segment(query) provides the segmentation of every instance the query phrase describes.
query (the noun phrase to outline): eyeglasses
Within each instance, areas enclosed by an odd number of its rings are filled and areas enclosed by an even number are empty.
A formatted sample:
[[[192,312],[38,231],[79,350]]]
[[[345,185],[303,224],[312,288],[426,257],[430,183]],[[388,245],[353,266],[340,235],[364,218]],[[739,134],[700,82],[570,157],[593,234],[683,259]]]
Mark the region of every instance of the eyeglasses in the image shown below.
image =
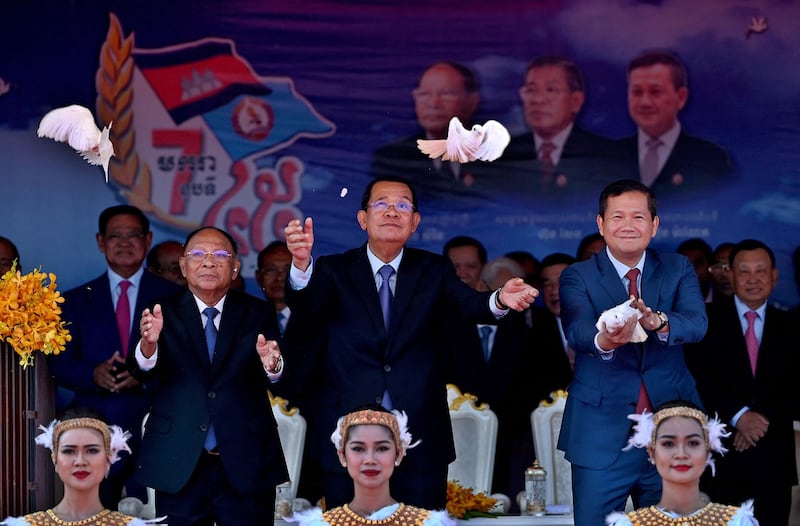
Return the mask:
[[[709,267],[709,271],[713,273],[719,273],[726,272],[731,270],[729,265],[724,263],[715,263]]]
[[[223,263],[230,260],[233,256],[230,252],[223,250],[219,250],[208,252],[197,249],[186,251],[185,256],[193,263],[200,263],[205,261],[206,257],[211,257],[215,263]]]
[[[570,92],[568,89],[558,88],[553,86],[549,86],[542,88],[530,84],[526,84],[519,88],[520,97],[525,98],[532,98],[541,94],[545,99],[551,100],[562,94]]]
[[[387,212],[390,207],[394,207],[395,211],[399,213],[407,213],[409,214],[414,212],[415,208],[413,204],[407,201],[398,201],[392,204],[387,201],[380,200],[369,204],[366,206],[379,213]]]
[[[452,102],[457,100],[465,92],[462,90],[451,90],[433,91],[425,89],[416,88],[412,92],[414,99],[420,102],[428,102],[437,97],[446,102]]]
[[[123,240],[128,241],[140,241],[144,238],[146,234],[141,232],[135,233],[110,233],[104,236],[105,240],[113,243],[123,241]]]

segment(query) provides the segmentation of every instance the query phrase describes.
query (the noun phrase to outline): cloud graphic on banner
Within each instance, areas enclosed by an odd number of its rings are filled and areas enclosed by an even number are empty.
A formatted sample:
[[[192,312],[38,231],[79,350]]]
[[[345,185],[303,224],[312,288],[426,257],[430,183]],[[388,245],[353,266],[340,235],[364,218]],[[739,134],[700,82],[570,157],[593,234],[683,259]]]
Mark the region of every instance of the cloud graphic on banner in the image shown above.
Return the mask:
[[[285,148],[301,137],[312,137],[317,138],[329,136],[335,131],[335,125],[317,112],[307,99],[295,91],[291,78],[262,78],[263,83],[270,90],[269,94],[260,96],[242,95],[235,98],[228,103],[204,114],[203,118],[232,159],[240,159],[257,152],[264,155]]]
[[[133,54],[137,66],[177,125],[191,118],[221,106],[242,94],[262,95],[270,93],[270,89],[261,82],[247,61],[236,53],[234,42],[227,40],[208,38],[197,42],[153,50],[136,50]]]

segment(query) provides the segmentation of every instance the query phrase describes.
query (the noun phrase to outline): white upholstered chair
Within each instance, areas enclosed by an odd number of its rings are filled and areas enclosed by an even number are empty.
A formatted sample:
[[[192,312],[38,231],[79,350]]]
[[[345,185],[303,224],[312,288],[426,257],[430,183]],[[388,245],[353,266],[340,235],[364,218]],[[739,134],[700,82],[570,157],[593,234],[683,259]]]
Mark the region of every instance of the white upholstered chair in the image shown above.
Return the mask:
[[[287,400],[269,393],[269,398],[273,413],[278,425],[278,431],[291,483],[291,499],[295,499],[300,477],[307,424],[305,419],[296,407],[289,409]]]
[[[546,400],[541,401],[538,407],[531,413],[531,421],[535,453],[540,465],[547,471],[546,486],[546,504],[572,505],[572,491],[571,468],[569,461],[565,460],[563,451],[556,450],[567,396],[566,392],[561,389],[550,394],[552,401]]]
[[[447,388],[451,422],[453,430],[456,453],[456,460],[448,466],[448,479],[456,481],[464,487],[470,487],[477,492],[490,493],[492,480],[498,423],[496,415],[487,404],[476,405],[477,396],[467,393],[461,393],[455,385],[449,383]]]

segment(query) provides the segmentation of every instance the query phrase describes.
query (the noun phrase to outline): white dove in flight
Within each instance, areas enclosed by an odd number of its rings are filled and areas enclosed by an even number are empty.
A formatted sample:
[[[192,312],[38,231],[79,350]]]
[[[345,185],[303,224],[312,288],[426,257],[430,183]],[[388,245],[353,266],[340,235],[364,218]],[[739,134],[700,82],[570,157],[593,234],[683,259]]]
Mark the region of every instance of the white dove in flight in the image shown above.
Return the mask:
[[[599,331],[615,332],[621,328],[631,316],[636,316],[638,320],[644,315],[637,309],[630,306],[634,298],[630,298],[629,300],[608,310],[602,312],[595,325]],[[635,327],[631,341],[634,342],[642,342],[646,340],[648,336],[644,329],[637,323]]]
[[[469,131],[465,128],[457,117],[453,117],[450,121],[447,139],[431,140],[418,139],[417,143],[419,150],[434,159],[440,157],[445,161],[456,161],[460,163],[464,163],[477,160],[492,161],[500,156],[510,141],[510,135],[506,128],[497,121],[491,120],[482,125],[474,125]]]
[[[101,130],[96,126],[94,117],[88,108],[78,105],[71,105],[52,110],[43,117],[39,125],[37,133],[39,137],[45,137],[53,139],[59,142],[66,142],[72,147],[88,162],[93,165],[101,165],[104,171],[106,183],[108,183],[108,167],[111,156],[115,156],[113,146],[109,137],[111,123]]]
[[[763,33],[768,29],[767,18],[766,16],[760,17],[754,16],[751,20],[750,24],[747,29],[746,34],[746,38],[749,38],[753,34]]]

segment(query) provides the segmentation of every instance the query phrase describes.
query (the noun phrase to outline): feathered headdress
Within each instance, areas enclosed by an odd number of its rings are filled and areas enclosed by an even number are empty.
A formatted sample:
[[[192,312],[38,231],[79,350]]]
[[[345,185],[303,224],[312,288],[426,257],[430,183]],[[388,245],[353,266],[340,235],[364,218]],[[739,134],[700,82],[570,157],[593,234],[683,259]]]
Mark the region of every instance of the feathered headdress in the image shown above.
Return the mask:
[[[408,417],[404,411],[393,410],[389,412],[366,409],[350,413],[338,419],[336,428],[330,437],[337,450],[343,450],[343,437],[347,436],[350,427],[357,425],[382,425],[390,430],[401,457],[405,455],[406,450],[417,446],[421,441],[419,440],[412,444],[412,436],[407,428]]]
[[[47,426],[40,425],[39,429],[43,432],[34,438],[35,443],[51,450],[51,456],[55,464],[60,436],[67,430],[79,428],[89,428],[94,429],[101,433],[109,459],[112,464],[119,460],[119,452],[124,450],[130,453],[131,451],[127,443],[131,436],[130,432],[124,431],[117,425],[109,426],[100,420],[94,418],[82,417],[60,421],[55,419]]]
[[[633,433],[622,451],[627,451],[634,447],[640,448],[650,446],[655,448],[656,431],[659,425],[665,420],[671,417],[678,416],[694,419],[700,423],[704,431],[707,453],[706,465],[711,467],[713,476],[715,472],[715,466],[712,451],[722,454],[726,454],[727,450],[722,444],[721,438],[730,436],[730,432],[725,431],[725,425],[716,416],[710,419],[700,410],[686,406],[676,406],[662,409],[653,414],[645,411],[641,414],[630,414],[627,418],[634,421]]]

